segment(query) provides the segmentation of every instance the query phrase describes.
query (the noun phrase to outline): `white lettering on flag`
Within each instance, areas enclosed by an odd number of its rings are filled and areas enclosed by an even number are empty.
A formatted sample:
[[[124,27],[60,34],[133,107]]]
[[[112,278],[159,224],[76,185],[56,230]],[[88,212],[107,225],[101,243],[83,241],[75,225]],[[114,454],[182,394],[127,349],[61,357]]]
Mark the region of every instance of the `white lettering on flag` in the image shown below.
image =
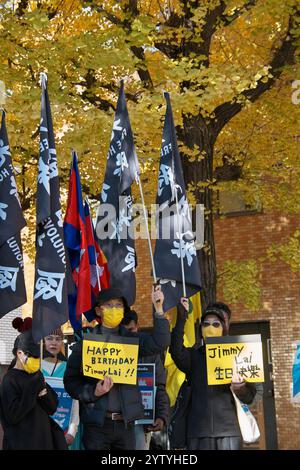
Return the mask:
[[[38,278],[35,287],[36,291],[34,299],[36,299],[42,296],[42,300],[48,300],[55,297],[58,303],[62,303],[62,292],[63,284],[65,276],[65,273],[56,273],[43,271],[39,269],[37,271],[39,277]]]
[[[10,267],[6,266],[0,266],[0,289],[4,289],[8,287],[10,287],[13,292],[17,291],[16,290],[16,287],[17,275],[19,271],[19,268]]]

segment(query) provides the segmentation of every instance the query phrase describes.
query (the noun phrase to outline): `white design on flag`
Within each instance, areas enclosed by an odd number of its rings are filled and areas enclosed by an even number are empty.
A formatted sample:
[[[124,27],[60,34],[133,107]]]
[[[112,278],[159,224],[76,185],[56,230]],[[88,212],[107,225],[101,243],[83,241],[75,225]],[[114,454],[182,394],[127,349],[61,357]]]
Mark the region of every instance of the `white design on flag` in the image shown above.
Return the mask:
[[[191,223],[191,218],[190,214],[189,205],[187,199],[185,195],[184,194],[178,202],[179,210],[181,219],[182,217],[186,219]]]
[[[56,150],[54,149],[49,149],[49,164],[45,164],[43,159],[41,156],[39,159],[39,167],[38,182],[39,184],[43,184],[45,189],[50,196],[50,179],[54,178],[58,176],[58,170],[57,165]]]
[[[116,168],[113,174],[116,175],[121,176],[121,174],[126,166],[127,169],[129,167],[127,159],[125,152],[121,152],[117,154],[117,157],[116,164],[118,168]]]
[[[130,247],[131,246],[126,245],[128,252],[125,258],[125,263],[127,263],[127,267],[126,265],[122,270],[122,272],[128,271],[131,270],[134,272],[135,272],[135,252],[134,248]]]
[[[115,120],[113,124],[113,128],[111,136],[111,140],[115,139],[114,138],[114,131],[122,131],[122,126],[119,126],[119,125],[121,121],[121,119],[116,119],[118,120]]]
[[[57,223],[59,227],[63,227],[62,212],[62,211],[60,208],[59,210],[55,212],[55,214],[57,217],[58,221]]]
[[[178,259],[179,258],[181,257],[180,252],[180,243],[181,245],[181,249],[182,257],[185,258],[186,256],[189,267],[193,262],[193,257],[196,256],[196,250],[194,242],[194,240],[187,242],[186,242],[182,239],[179,241],[174,241],[172,245],[176,248],[171,250],[171,253],[177,255]],[[187,234],[193,235],[192,234],[191,232],[187,232],[181,235],[183,236]],[[178,233],[177,236],[179,235]]]
[[[42,300],[47,300],[51,299],[55,297],[58,303],[62,303],[62,294],[63,284],[65,277],[65,273],[59,273],[43,271],[39,269],[37,271],[39,277],[36,282],[35,287],[36,292],[34,296],[34,300],[42,296]]]
[[[0,139],[0,168],[5,162],[5,156],[11,156],[10,149],[9,151],[9,146],[7,145],[4,146],[4,143],[2,139]]]
[[[127,213],[126,209],[121,209],[119,219],[117,219],[116,223],[112,222],[111,223],[114,230],[113,234],[111,235],[110,239],[115,239],[117,236],[118,242],[119,244],[121,240],[120,235],[123,229],[124,225],[128,227],[130,227],[131,219],[132,219],[131,215],[126,216],[125,214]]]
[[[39,235],[37,239],[39,247],[43,247],[43,242],[44,244],[43,239],[45,238],[46,234],[45,233],[41,233],[43,234]]]
[[[103,183],[103,188],[101,194],[102,201],[105,202],[107,201],[107,192],[110,188],[110,185],[109,185],[105,183]]]
[[[16,290],[16,287],[17,277],[19,270],[19,268],[10,267],[6,266],[0,266],[0,289],[6,289],[4,288],[10,287],[13,292],[17,291]]]
[[[5,211],[5,210],[8,206],[7,204],[3,203],[0,202],[0,217],[2,220],[6,220],[7,215]]]
[[[90,266],[91,280],[91,284],[94,289],[98,283],[98,279],[101,277],[102,277],[104,271],[104,267],[96,265],[92,265]],[[97,278],[97,274],[98,272],[98,276]]]
[[[10,195],[11,195],[15,196],[21,208],[21,206],[20,201],[18,195],[17,187],[16,185],[16,181],[14,177],[15,176],[11,176],[11,187],[12,189],[10,191]]]
[[[56,150],[54,149],[49,149],[49,177],[50,179],[54,178],[58,176],[58,172],[57,161]]]
[[[175,280],[165,279],[160,279],[159,283],[160,281],[160,284],[164,285],[163,284],[171,283],[172,287],[176,288],[174,287],[176,287],[176,282]]]
[[[162,193],[165,188],[166,187],[170,185],[171,187],[171,194],[172,192],[171,200],[175,200],[175,190],[178,189],[182,192],[182,191],[181,187],[174,182],[174,177],[173,172],[170,166],[163,164],[160,165],[159,178],[158,176],[159,183],[158,192],[158,196],[161,196]]]
[[[50,196],[50,189],[49,170],[49,166],[45,164],[41,156],[39,159],[39,167],[38,172],[39,170],[38,178],[38,182],[39,184],[43,184],[45,189]]]

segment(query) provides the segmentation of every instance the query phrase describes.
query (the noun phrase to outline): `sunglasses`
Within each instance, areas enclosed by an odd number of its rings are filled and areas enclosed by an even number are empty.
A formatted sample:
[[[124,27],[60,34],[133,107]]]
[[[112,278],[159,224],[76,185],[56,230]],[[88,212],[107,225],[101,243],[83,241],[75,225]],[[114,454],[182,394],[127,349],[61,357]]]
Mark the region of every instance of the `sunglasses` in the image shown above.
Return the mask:
[[[212,325],[214,328],[218,328],[221,327],[221,322],[219,321],[215,321],[211,322],[207,321],[203,321],[202,324],[203,328],[208,327]]]

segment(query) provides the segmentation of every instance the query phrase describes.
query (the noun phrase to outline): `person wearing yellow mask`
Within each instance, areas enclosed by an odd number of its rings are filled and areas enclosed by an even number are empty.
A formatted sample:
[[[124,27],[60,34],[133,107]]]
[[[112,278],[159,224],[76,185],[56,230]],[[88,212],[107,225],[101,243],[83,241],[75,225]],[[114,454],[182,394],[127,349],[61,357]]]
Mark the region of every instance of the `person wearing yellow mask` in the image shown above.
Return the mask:
[[[79,400],[81,421],[83,428],[83,443],[86,450],[135,450],[135,438],[134,421],[143,418],[143,406],[138,385],[115,384],[111,378],[107,376],[101,381],[83,375],[82,368],[82,341],[76,343],[69,358],[64,378],[65,389],[73,399]],[[129,310],[126,298],[119,289],[111,287],[100,292],[94,307],[96,315],[101,318],[101,323],[94,328],[93,334],[108,334],[114,336],[139,338],[139,357],[163,353],[170,343],[169,323],[165,316],[163,309],[164,296],[159,286],[154,286],[152,294],[152,300],[154,308],[153,321],[153,334],[137,333],[128,331],[125,326],[121,324],[125,312]]]
[[[237,450],[241,448],[242,442],[233,396],[230,389],[230,385],[238,397],[243,403],[250,404],[254,401],[257,391],[255,385],[241,381],[240,377],[233,377],[232,384],[209,386],[207,381],[205,341],[210,337],[219,337],[228,334],[229,322],[224,313],[225,308],[230,311],[228,307],[222,303],[211,304],[205,310],[201,319],[201,343],[191,348],[186,348],[183,343],[184,326],[188,313],[188,299],[181,299],[181,303],[178,307],[177,322],[172,332],[170,351],[172,357],[178,368],[186,374],[186,378],[190,386],[191,394],[186,419],[186,430],[185,437],[187,450]]]
[[[4,432],[3,449],[10,450],[53,450],[58,448],[67,449],[66,443],[58,446],[58,441],[63,442],[64,438],[63,432],[57,429],[56,423],[52,422],[50,417],[56,410],[58,402],[56,394],[50,386],[46,384],[40,369],[40,348],[32,339],[31,329],[20,334],[16,339],[13,350],[14,358],[8,371],[4,377],[0,389],[0,417]],[[55,443],[53,438],[54,434],[59,439]]]

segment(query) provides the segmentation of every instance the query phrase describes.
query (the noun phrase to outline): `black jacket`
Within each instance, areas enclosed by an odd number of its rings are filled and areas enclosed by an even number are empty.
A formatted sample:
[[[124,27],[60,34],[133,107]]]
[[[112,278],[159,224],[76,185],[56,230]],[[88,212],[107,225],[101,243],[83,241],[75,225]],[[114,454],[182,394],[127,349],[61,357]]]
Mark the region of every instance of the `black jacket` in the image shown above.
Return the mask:
[[[98,380],[90,377],[84,376],[82,370],[82,340],[73,347],[72,353],[68,360],[66,370],[64,376],[64,382],[65,388],[71,397],[80,401],[80,419],[83,424],[95,424],[103,427],[108,404],[108,393],[98,398],[93,394]],[[139,338],[139,357],[159,354],[165,350],[170,344],[170,338],[169,325],[167,320],[163,318],[154,318],[154,325],[152,335],[140,333],[133,333],[128,331],[124,326],[120,326],[119,336],[135,337]],[[143,408],[140,391],[137,385],[133,385],[119,384],[119,395],[121,406],[121,410],[125,423],[143,418]],[[93,330],[93,334],[101,334],[101,326],[99,325]]]
[[[23,370],[15,369],[10,369],[4,377],[0,389],[0,414],[2,425],[4,430],[3,449],[20,450],[55,450],[55,445],[52,430],[52,423],[49,416],[55,413],[58,403],[57,395],[51,387],[46,384],[43,376],[40,371],[33,374],[29,374]],[[41,397],[37,395],[45,388],[47,388],[47,394]]]
[[[208,386],[207,379],[205,346],[199,347],[187,348],[183,346],[184,321],[179,319],[172,333],[170,351],[172,357],[177,367],[185,373],[187,379],[191,385],[191,403],[187,419],[187,438],[240,436],[240,432],[236,412],[236,408],[229,384],[225,385]],[[243,395],[237,395],[240,400],[244,403],[249,404],[253,402],[256,394],[256,388],[254,384],[247,383],[245,391]]]
[[[168,395],[166,391],[166,372],[163,365],[160,355],[157,354],[152,356],[146,356],[142,358],[139,358],[139,363],[155,363],[155,383],[156,387],[155,406],[155,419],[159,418],[163,420],[166,426],[169,422],[170,414],[170,401]]]

